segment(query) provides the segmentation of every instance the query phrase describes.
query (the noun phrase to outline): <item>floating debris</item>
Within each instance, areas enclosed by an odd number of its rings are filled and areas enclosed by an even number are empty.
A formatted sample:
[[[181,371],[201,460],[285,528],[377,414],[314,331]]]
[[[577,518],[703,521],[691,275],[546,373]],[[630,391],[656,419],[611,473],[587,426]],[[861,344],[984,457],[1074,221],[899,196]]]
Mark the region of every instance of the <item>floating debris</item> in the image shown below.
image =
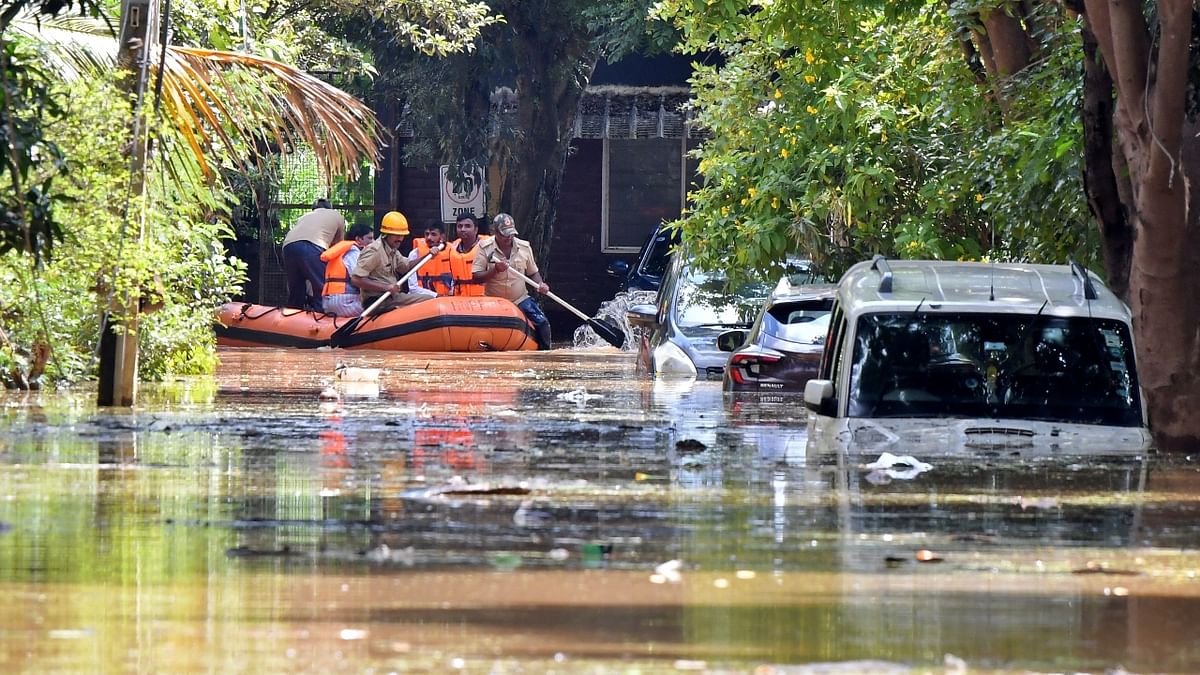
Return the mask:
[[[568,392],[562,393],[557,395],[557,399],[579,404],[584,404],[589,400],[604,398],[602,395],[589,393],[584,388],[579,388]]]
[[[344,363],[338,362],[335,367],[335,379],[342,382],[378,382],[383,371],[381,368],[375,368],[353,367],[345,365]]]
[[[670,583],[679,583],[682,579],[680,571],[682,564],[682,560],[674,559],[656,566],[654,574],[650,576],[650,581],[657,584]]]
[[[684,439],[676,442],[675,447],[677,451],[688,453],[696,453],[701,452],[707,449],[706,445],[700,441],[695,439]]]
[[[938,563],[943,561],[944,559],[928,549],[917,550],[914,556],[917,561],[923,563]]]
[[[1139,571],[1115,568],[1111,568],[1105,563],[1094,561],[1088,561],[1084,567],[1072,570],[1072,574],[1082,575],[1087,574],[1098,574],[1122,576],[1141,576]]]

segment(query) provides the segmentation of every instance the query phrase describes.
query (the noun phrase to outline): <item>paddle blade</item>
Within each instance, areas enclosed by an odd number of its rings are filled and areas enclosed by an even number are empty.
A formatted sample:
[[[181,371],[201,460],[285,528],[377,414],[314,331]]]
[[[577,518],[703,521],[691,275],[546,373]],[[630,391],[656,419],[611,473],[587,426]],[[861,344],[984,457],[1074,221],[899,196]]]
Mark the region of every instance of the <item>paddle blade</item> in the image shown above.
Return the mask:
[[[614,326],[600,319],[593,318],[587,320],[587,323],[600,337],[613,346],[619,349],[623,348],[625,340],[625,336],[623,332]]]
[[[352,318],[333,332],[330,336],[330,346],[334,347],[338,347],[342,346],[346,338],[353,334],[362,319],[362,316]]]

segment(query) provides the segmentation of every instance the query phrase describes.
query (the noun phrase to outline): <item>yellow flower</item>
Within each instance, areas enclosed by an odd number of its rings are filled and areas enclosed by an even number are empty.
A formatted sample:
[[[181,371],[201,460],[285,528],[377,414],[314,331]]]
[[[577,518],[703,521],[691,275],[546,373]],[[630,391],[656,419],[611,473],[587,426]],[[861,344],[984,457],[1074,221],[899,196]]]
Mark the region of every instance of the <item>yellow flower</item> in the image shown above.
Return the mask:
[[[881,141],[883,142],[887,142],[888,138],[886,131],[882,132],[881,133]]]
[[[780,89],[776,89],[774,93],[774,98],[779,99],[782,97],[782,93]]]
[[[812,64],[815,62],[815,58],[811,48],[807,48],[805,52],[805,60],[808,64]]]
[[[728,206],[722,206],[720,210],[722,216],[726,216],[729,214],[730,210]]]
[[[774,64],[775,70],[783,70],[786,65],[785,61],[781,59],[776,60]]]
[[[787,158],[789,155],[789,151],[785,148],[780,149],[780,154],[782,158]]]
[[[747,206],[749,202],[749,198],[742,198],[739,203],[743,206]]]
[[[773,198],[771,204],[772,208],[777,209],[779,208],[780,204],[778,197],[774,197],[776,198]]]
[[[779,129],[779,134],[783,134],[787,133],[788,129],[786,126],[780,126]]]
[[[748,189],[748,193],[751,199],[755,197],[757,193],[757,189],[753,187],[752,187]]]
[[[805,75],[804,78],[805,82],[809,84],[812,84],[816,82],[816,77],[812,75]]]
[[[975,196],[975,200],[977,203],[981,203],[985,200],[982,194],[977,193]]]
[[[806,111],[811,114],[815,115],[819,112],[816,108],[810,105],[806,106]]]

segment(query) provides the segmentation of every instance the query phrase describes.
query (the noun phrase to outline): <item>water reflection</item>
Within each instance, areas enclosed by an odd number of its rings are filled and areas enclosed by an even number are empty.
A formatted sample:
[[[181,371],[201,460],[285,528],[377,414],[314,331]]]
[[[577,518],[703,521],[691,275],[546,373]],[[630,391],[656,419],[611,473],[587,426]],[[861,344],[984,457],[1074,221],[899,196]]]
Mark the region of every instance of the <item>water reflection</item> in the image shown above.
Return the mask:
[[[906,450],[933,467],[907,479],[871,480],[871,454],[811,455],[794,401],[723,397],[717,382],[638,380],[629,355],[610,350],[456,356],[228,350],[216,382],[181,384],[138,410],[95,412],[82,392],[6,400],[0,447],[0,588],[10,600],[0,612],[0,661],[9,670],[516,670],[668,670],[678,665],[747,670],[760,665],[865,660],[939,669],[947,652],[982,670],[1067,669],[1195,670],[1200,663],[1189,628],[1200,615],[1196,509],[1200,475],[1190,461],[1108,451],[1084,457],[930,456],[917,446]],[[349,367],[379,370],[366,392],[336,377],[339,356]]]

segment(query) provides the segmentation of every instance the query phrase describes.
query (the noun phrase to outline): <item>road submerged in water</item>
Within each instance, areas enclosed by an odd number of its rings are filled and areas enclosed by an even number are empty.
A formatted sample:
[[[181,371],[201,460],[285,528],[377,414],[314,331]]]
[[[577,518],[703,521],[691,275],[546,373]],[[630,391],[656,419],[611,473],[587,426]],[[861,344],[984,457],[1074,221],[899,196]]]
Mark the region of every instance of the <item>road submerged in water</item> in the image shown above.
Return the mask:
[[[138,408],[97,410],[88,391],[6,395],[0,453],[0,670],[14,671],[263,672],[650,672],[703,670],[737,672],[1199,672],[1200,464],[1195,456],[1166,457],[1101,447],[1086,456],[1032,455],[1017,447],[985,448],[973,456],[937,457],[906,450],[929,467],[870,468],[878,453],[832,457],[807,451],[803,410],[793,397],[724,397],[718,382],[639,379],[630,354],[602,348],[515,354],[426,354],[224,349],[216,380],[186,380],[144,389]]]

